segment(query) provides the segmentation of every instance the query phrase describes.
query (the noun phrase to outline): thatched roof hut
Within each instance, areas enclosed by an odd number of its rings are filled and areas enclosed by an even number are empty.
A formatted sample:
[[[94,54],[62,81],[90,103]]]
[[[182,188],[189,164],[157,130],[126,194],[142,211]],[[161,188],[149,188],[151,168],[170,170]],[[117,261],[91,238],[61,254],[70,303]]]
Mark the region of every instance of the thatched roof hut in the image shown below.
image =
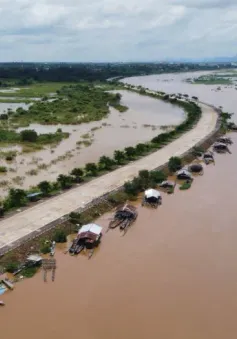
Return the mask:
[[[188,170],[184,169],[182,169],[178,171],[177,174],[177,179],[184,180],[190,180],[192,179],[192,175],[191,174]]]

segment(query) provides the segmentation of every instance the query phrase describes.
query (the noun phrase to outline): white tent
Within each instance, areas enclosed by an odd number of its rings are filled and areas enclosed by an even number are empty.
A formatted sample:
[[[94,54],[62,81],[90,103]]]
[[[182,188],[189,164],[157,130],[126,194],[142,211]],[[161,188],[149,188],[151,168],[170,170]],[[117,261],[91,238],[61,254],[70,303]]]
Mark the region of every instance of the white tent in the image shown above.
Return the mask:
[[[177,176],[182,176],[183,175],[191,178],[192,177],[191,173],[187,170],[186,169],[182,169],[177,172]]]
[[[149,198],[153,197],[157,199],[161,197],[161,195],[159,191],[153,189],[149,189],[145,191],[145,197],[149,199]]]
[[[95,234],[98,235],[102,232],[102,227],[99,226],[95,224],[91,223],[92,224],[88,224],[81,227],[78,233],[79,234],[87,232],[90,232]]]

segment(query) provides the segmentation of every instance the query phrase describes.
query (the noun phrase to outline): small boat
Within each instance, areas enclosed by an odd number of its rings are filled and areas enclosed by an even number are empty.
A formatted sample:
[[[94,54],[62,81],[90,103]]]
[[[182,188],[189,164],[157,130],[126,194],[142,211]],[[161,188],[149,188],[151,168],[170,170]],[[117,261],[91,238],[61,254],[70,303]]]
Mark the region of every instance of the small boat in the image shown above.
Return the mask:
[[[2,301],[0,301],[0,306],[5,306],[5,303]]]

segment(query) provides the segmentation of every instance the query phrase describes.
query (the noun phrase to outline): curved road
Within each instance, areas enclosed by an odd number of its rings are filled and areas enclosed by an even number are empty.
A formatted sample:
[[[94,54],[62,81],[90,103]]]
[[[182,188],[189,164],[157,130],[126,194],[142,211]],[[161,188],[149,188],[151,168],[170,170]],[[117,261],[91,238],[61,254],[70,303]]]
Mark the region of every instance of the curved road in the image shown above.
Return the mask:
[[[15,242],[35,231],[40,231],[41,228],[52,222],[81,207],[83,207],[94,199],[103,195],[123,185],[124,182],[130,180],[137,175],[140,170],[145,169],[151,170],[165,164],[171,156],[179,156],[193,147],[215,129],[218,116],[214,109],[209,106],[204,104],[200,104],[202,111],[202,115],[199,121],[195,127],[162,149],[157,151],[152,154],[98,178],[88,183],[78,187],[49,200],[42,202],[37,205],[22,212],[6,219],[0,222],[0,254],[4,246],[10,246]]]

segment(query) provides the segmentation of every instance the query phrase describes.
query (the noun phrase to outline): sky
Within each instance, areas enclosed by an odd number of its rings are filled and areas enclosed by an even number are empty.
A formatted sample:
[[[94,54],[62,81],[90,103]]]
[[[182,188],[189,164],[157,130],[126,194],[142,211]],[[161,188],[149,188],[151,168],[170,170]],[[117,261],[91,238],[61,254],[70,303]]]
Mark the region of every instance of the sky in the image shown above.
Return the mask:
[[[47,61],[98,62],[135,61],[157,61],[182,58],[199,58],[237,55],[237,0],[36,0],[0,0],[0,61]]]

